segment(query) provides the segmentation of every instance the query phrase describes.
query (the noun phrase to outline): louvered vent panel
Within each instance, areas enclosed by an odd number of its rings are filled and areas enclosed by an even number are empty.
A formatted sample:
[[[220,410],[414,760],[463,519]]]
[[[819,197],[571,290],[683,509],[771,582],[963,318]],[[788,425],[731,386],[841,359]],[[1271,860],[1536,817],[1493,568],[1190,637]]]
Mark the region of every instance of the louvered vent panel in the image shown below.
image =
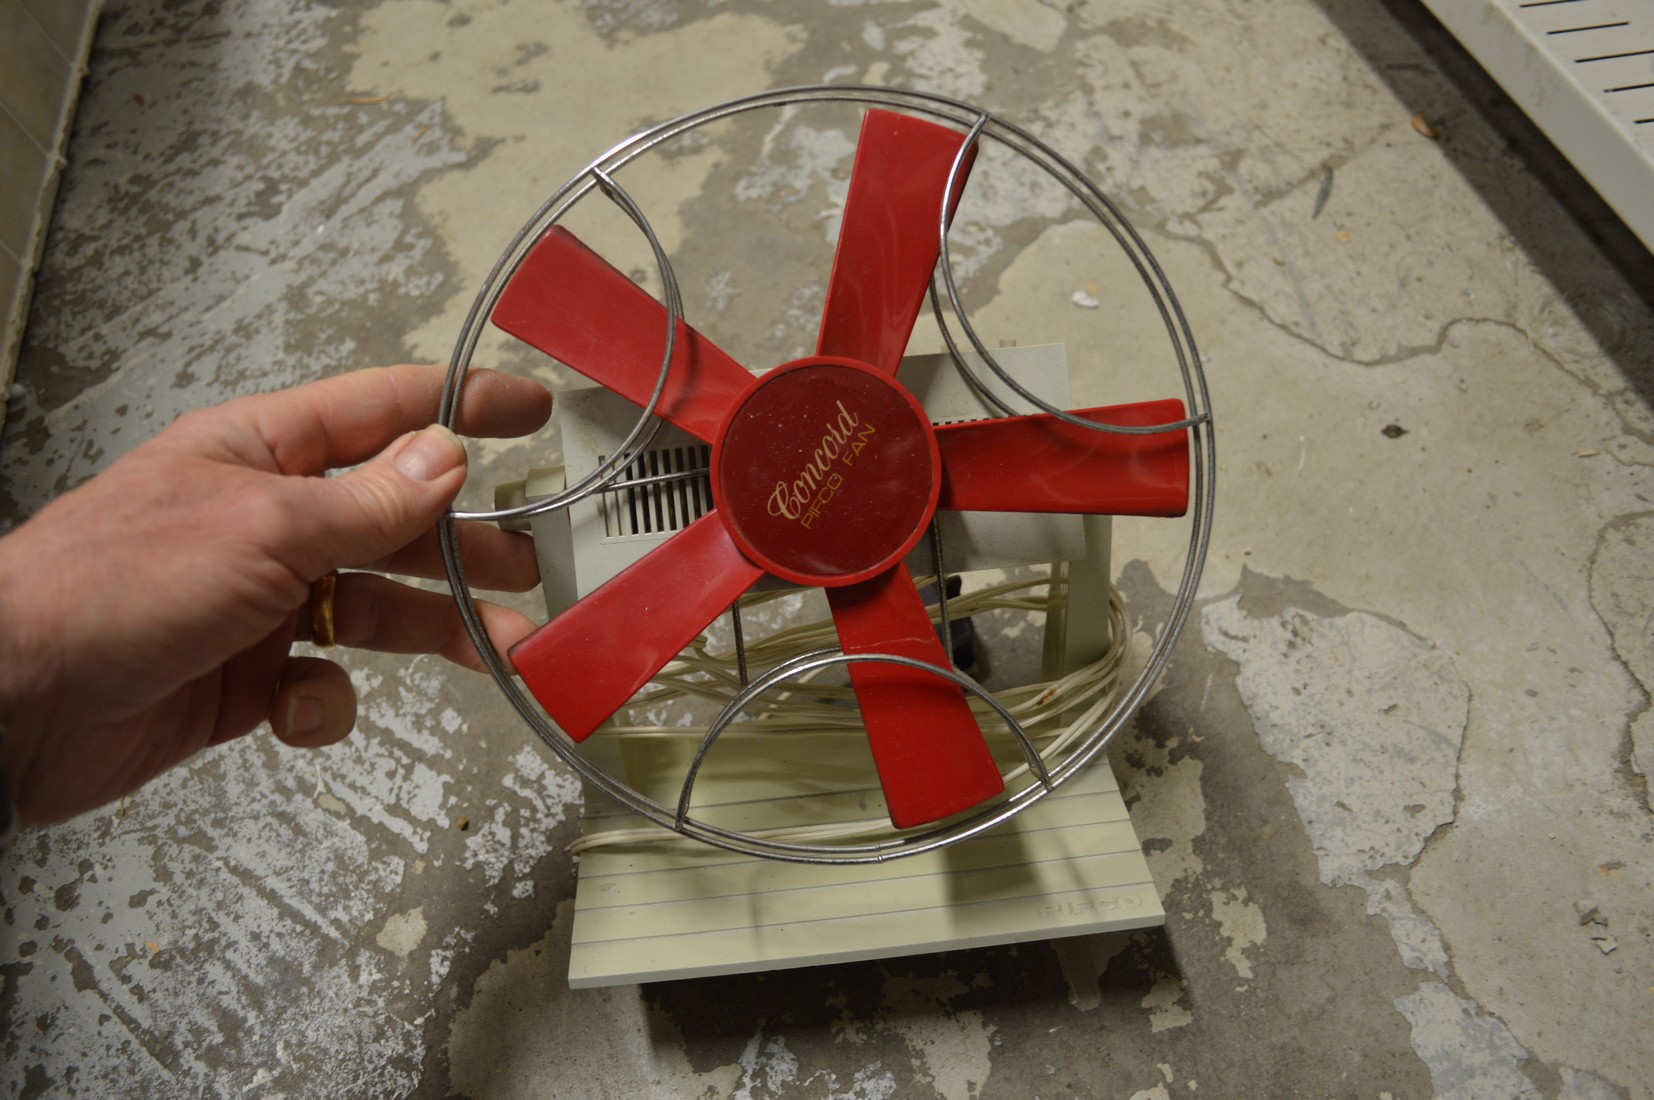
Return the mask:
[[[619,539],[666,534],[682,529],[712,510],[709,470],[710,466],[710,447],[703,444],[652,449],[638,456],[626,469],[620,481],[635,481],[662,478],[647,484],[605,490],[599,496],[598,502],[605,537]]]

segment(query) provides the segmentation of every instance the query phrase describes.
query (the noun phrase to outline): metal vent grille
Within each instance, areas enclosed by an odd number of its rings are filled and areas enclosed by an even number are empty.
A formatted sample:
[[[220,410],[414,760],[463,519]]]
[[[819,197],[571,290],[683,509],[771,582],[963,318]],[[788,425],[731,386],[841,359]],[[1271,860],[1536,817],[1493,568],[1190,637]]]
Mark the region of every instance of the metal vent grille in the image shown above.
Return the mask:
[[[1423,0],[1426,4],[1650,248],[1654,250],[1654,205],[1647,200],[1654,182],[1654,7],[1646,0]]]
[[[708,513],[713,507],[710,485],[710,446],[699,444],[649,450],[638,456],[625,470],[619,481],[641,483],[602,491],[598,501],[605,537],[623,539],[677,532]]]

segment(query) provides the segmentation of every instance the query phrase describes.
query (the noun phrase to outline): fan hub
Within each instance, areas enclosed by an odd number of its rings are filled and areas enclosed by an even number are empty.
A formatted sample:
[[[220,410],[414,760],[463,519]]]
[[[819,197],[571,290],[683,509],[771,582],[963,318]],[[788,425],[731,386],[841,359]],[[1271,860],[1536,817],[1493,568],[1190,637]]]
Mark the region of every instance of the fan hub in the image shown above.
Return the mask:
[[[918,401],[892,379],[852,359],[813,357],[782,365],[760,377],[733,405],[719,432],[712,463],[713,498],[735,542],[754,563],[784,579],[813,586],[836,587],[868,579],[898,563],[921,538],[936,507],[940,489],[940,459],[935,435]]]

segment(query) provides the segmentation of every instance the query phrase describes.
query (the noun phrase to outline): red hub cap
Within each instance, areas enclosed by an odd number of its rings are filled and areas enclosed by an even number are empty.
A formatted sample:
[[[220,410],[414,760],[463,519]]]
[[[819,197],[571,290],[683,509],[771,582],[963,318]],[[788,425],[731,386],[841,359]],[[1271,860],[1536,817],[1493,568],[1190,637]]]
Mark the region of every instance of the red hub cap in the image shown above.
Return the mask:
[[[711,468],[715,501],[735,542],[754,563],[787,581],[831,588],[863,581],[897,564],[921,538],[938,501],[940,460],[934,433],[921,407],[908,392],[886,376],[852,360],[816,356],[786,364],[762,376],[732,408],[719,434]]]

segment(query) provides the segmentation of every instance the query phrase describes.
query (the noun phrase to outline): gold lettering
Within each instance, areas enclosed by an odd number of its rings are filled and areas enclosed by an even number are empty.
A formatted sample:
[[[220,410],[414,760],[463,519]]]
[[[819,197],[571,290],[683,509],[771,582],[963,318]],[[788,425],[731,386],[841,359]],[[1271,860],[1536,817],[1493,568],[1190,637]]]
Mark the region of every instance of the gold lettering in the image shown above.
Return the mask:
[[[808,498],[797,493],[796,486],[790,487],[778,481],[768,501],[769,515],[792,519],[798,518],[801,507]]]
[[[848,437],[859,423],[859,418],[846,407],[841,399],[838,403],[839,415],[836,426],[841,435],[841,440]]]
[[[839,399],[837,403],[837,415],[826,422],[821,440],[792,483],[777,482],[768,501],[769,515],[797,521],[809,529],[825,504],[833,499],[843,482],[842,476],[830,468],[839,461],[849,464],[859,452],[867,446],[866,437],[874,430],[872,425],[863,426],[860,418]]]

